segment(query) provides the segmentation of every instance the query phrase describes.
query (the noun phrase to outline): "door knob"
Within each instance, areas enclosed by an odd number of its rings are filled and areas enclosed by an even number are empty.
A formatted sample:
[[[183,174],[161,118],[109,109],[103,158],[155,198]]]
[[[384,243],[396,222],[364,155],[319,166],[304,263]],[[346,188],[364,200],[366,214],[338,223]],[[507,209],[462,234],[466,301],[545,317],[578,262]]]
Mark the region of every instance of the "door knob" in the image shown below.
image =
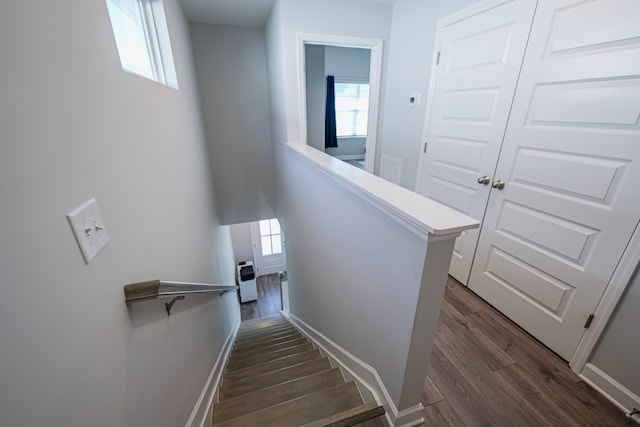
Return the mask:
[[[479,178],[478,178],[477,182],[480,184],[486,185],[489,184],[490,180],[491,179],[487,176],[483,176]]]
[[[498,181],[494,181],[492,185],[493,188],[501,190],[505,187],[505,182],[501,180],[496,180]]]

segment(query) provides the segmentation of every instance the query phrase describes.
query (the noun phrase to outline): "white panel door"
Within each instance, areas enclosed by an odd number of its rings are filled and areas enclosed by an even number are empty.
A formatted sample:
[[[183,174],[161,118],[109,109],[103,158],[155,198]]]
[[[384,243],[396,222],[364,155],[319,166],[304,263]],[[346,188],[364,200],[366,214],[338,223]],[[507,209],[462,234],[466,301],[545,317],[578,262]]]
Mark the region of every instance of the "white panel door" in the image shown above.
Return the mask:
[[[492,191],[469,283],[469,287],[565,359],[571,357],[584,331],[585,320],[594,310],[603,293],[640,217],[640,0],[579,1],[575,0],[540,0],[538,6],[495,178],[506,183],[504,189]]]
[[[457,15],[440,32],[440,56],[431,106],[428,110],[425,133],[428,149],[421,162],[416,188],[417,192],[466,214],[482,222],[490,190],[489,185],[495,170],[536,3],[530,0],[485,3],[487,8]],[[456,241],[450,270],[450,274],[465,285],[468,279],[479,233],[477,229],[463,233]]]
[[[251,232],[253,244],[254,260],[254,264],[256,276],[261,276],[276,273],[280,271],[286,271],[285,237],[277,219],[271,219],[251,223]]]

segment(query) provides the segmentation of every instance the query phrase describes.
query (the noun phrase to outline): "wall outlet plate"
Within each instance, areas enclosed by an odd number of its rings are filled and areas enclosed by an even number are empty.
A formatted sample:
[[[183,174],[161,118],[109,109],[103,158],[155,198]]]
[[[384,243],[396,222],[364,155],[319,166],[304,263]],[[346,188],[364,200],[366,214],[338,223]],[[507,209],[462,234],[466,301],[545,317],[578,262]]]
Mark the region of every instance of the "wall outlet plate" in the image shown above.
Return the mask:
[[[420,102],[420,94],[418,93],[414,93],[409,96],[409,105],[412,106],[416,107],[419,106]]]
[[[96,200],[93,198],[88,201],[67,215],[68,220],[73,230],[86,264],[89,264],[99,251],[105,246],[109,239],[106,229],[97,205]]]

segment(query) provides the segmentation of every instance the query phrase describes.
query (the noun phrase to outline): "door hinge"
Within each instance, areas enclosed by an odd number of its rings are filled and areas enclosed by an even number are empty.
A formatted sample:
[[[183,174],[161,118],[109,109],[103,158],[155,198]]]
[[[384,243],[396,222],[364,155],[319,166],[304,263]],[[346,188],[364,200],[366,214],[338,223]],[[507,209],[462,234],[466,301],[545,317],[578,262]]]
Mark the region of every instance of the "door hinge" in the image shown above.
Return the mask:
[[[587,319],[584,325],[585,330],[586,329],[589,328],[594,318],[594,314],[590,314]]]
[[[442,52],[438,51],[437,56],[436,65],[439,65],[440,59],[440,53]]]
[[[424,144],[423,153],[426,153],[427,152],[427,148],[428,144],[426,141]]]

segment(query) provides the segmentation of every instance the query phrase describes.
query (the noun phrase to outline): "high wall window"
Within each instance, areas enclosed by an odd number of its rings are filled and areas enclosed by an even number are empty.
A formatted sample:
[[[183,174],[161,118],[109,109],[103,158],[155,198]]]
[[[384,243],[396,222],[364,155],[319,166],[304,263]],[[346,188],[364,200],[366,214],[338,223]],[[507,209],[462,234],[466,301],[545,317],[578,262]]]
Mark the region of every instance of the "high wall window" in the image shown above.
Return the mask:
[[[107,7],[111,22],[122,67],[125,70],[177,89],[177,81],[163,6],[160,0],[106,0]]]
[[[263,256],[274,255],[282,253],[282,235],[279,223],[277,219],[272,219],[268,220],[263,220],[259,221],[260,236],[261,242],[262,254]]]
[[[367,133],[369,102],[369,83],[351,83],[335,82],[335,97],[336,115],[337,137],[365,137]]]

